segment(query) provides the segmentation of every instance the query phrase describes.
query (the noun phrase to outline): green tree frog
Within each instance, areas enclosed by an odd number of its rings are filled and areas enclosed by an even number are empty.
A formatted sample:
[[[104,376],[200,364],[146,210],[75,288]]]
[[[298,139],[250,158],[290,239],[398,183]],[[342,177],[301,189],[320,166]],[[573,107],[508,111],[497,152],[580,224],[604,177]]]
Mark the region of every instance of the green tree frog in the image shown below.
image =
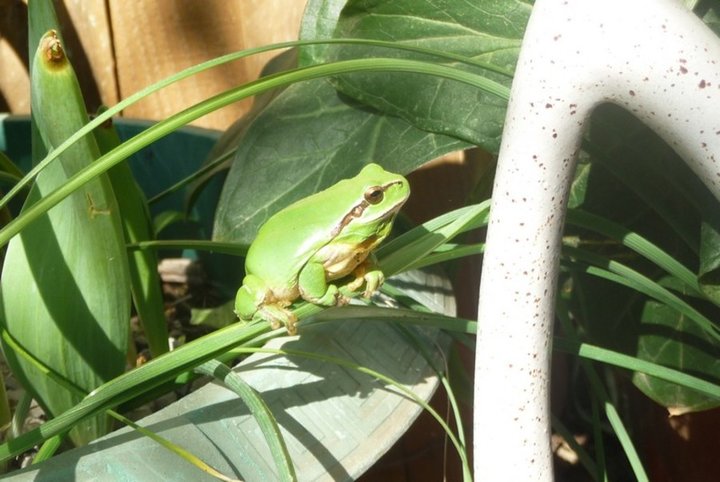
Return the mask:
[[[343,282],[349,291],[356,291],[365,285],[363,296],[370,297],[384,281],[384,274],[377,268],[372,252],[389,234],[396,215],[410,194],[408,182],[403,176],[389,172],[376,164],[368,164],[354,178],[342,180],[327,189],[300,200],[276,213],[262,225],[247,254],[245,265],[246,275],[236,297],[235,312],[243,321],[258,317],[269,321],[274,329],[284,325],[290,334],[296,334],[296,317],[287,307],[299,298],[323,306],[333,306],[347,302],[339,289]]]

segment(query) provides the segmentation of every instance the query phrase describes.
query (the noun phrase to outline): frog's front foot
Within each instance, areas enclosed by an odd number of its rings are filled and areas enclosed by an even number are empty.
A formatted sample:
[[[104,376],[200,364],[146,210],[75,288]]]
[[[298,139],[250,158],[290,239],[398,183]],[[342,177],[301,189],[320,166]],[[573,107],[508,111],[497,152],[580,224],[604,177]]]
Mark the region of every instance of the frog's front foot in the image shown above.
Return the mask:
[[[291,336],[297,334],[297,318],[293,312],[285,308],[285,307],[273,304],[268,304],[259,308],[256,315],[265,320],[270,322],[271,327],[276,330],[284,325],[288,333]]]
[[[354,278],[347,286],[348,290],[352,291],[356,291],[364,285],[363,298],[369,298],[377,291],[384,281],[384,274],[379,270],[375,268],[368,269],[369,265],[362,264],[357,267],[353,273]]]

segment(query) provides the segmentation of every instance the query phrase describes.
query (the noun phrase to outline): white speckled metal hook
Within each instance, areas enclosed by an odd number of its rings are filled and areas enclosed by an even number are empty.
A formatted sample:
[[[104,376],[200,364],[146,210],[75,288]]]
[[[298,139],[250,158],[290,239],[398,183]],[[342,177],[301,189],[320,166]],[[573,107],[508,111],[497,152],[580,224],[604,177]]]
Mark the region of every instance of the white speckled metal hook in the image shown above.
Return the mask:
[[[545,481],[553,479],[549,437],[549,362],[561,236],[566,209],[566,201],[584,126],[595,105],[608,101],[623,106],[661,135],[677,151],[720,200],[720,40],[677,0],[537,0],[527,29],[511,93],[497,173],[480,290],[479,321],[476,362],[474,430],[474,469],[476,481]]]

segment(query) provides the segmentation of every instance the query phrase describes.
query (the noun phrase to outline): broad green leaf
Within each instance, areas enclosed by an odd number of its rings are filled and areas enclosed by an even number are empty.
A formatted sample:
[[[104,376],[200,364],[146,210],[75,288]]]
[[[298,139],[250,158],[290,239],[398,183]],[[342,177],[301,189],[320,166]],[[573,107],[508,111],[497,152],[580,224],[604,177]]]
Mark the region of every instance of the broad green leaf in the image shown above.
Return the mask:
[[[251,242],[258,228],[270,215],[294,201],[333,184],[340,179],[354,175],[365,164],[372,161],[380,163],[387,169],[405,173],[431,159],[451,151],[466,148],[468,144],[457,138],[426,132],[397,117],[379,113],[337,94],[330,81],[322,80],[288,87],[274,98],[262,100],[262,112],[254,111],[250,116],[251,122],[242,121],[242,135],[233,134],[239,147],[226,181],[215,219],[214,238],[218,240],[233,240],[243,243]],[[300,36],[305,40],[330,38],[344,1],[309,1]],[[299,64],[304,66],[321,62],[328,46],[302,46]],[[505,85],[509,83],[509,77],[504,76]]]
[[[698,16],[702,19],[705,24],[713,30],[716,34],[720,35],[720,4],[716,1],[697,0],[693,2],[693,9]]]
[[[647,301],[643,311],[637,353],[638,358],[661,365],[671,367],[720,384],[720,348],[717,342],[684,315],[666,305],[653,301]],[[720,400],[676,384],[665,381],[640,372],[634,372],[633,383],[646,395],[667,408],[671,415],[678,415],[689,412],[704,410],[720,406]]]
[[[308,0],[301,23],[300,36],[301,39],[319,39],[326,40],[332,38],[341,12],[348,0]],[[318,44],[316,45],[307,45],[300,48],[298,63],[302,66],[314,64],[321,62],[328,57],[326,53],[331,46],[324,44]]]
[[[400,119],[375,113],[354,102],[340,97],[328,80],[320,80],[315,82],[292,85],[271,101],[246,130],[240,142],[217,208],[213,238],[222,241],[251,242],[261,224],[273,213],[295,201],[317,191],[328,187],[343,178],[352,177],[368,162],[377,162],[390,171],[405,173],[425,162],[447,152],[463,148],[467,145],[453,138],[431,134],[417,129]]]
[[[451,0],[349,0],[342,12],[334,36],[378,39],[447,51],[487,63],[494,71],[458,64],[459,68],[467,69],[509,86],[527,21],[531,10],[530,2],[520,0],[463,2]],[[498,152],[507,101],[498,97],[458,83],[422,75],[388,74],[375,75],[363,73],[340,77],[339,86],[343,92],[383,112],[401,117],[420,129],[453,136],[479,146],[492,153]],[[349,46],[330,50],[339,58],[376,56],[389,57],[419,57],[404,52],[385,49]]]
[[[107,177],[101,176],[87,184],[64,202],[29,225],[9,243],[0,283],[2,304],[0,319],[5,329],[31,354],[88,392],[123,372],[129,332],[130,300],[127,260],[117,204]],[[34,117],[46,148],[50,151],[88,121],[75,75],[56,37],[48,33],[34,58],[31,79]],[[100,156],[93,137],[85,137],[39,175],[30,193],[24,209],[38,201],[41,197],[65,183],[67,179]],[[82,398],[64,390],[7,348],[5,354],[14,373],[53,417],[76,405]],[[85,444],[108,430],[107,418],[100,416],[81,423],[69,433],[76,444]]]
[[[211,182],[215,178],[223,182],[232,163],[235,150],[253,121],[276,96],[283,92],[285,88],[278,88],[259,94],[254,97],[251,110],[225,130],[206,157],[203,168],[191,177],[189,191],[187,195],[187,202],[188,210],[192,209],[198,198]],[[298,49],[292,48],[275,56],[264,66],[260,76],[264,77],[293,68],[297,65]]]
[[[705,296],[720,307],[720,223],[710,218],[709,216],[716,217],[713,213],[707,213],[710,215],[704,219],[701,225],[700,234],[700,265],[698,269],[698,277],[701,289]],[[716,203],[710,204],[717,209]]]
[[[584,201],[587,189],[588,181],[591,170],[591,164],[586,162],[580,162],[577,167],[574,179],[571,185],[568,201],[568,208],[571,209],[581,207]]]

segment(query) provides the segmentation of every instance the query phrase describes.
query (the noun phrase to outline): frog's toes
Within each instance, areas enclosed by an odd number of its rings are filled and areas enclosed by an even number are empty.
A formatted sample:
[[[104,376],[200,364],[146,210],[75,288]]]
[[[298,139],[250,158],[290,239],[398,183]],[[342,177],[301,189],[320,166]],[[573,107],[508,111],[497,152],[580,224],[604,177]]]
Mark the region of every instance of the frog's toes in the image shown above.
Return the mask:
[[[273,304],[269,304],[261,307],[258,311],[259,316],[269,322],[272,328],[275,329],[285,326],[290,335],[295,335],[297,332],[296,324],[297,322],[297,318],[293,312],[281,306]]]
[[[365,282],[365,289],[363,295],[366,298],[370,298],[380,287],[384,281],[384,274],[378,270],[374,270],[376,271],[371,271],[365,274],[364,278]]]
[[[344,306],[348,304],[350,300],[350,298],[340,293],[337,294],[335,306]]]

